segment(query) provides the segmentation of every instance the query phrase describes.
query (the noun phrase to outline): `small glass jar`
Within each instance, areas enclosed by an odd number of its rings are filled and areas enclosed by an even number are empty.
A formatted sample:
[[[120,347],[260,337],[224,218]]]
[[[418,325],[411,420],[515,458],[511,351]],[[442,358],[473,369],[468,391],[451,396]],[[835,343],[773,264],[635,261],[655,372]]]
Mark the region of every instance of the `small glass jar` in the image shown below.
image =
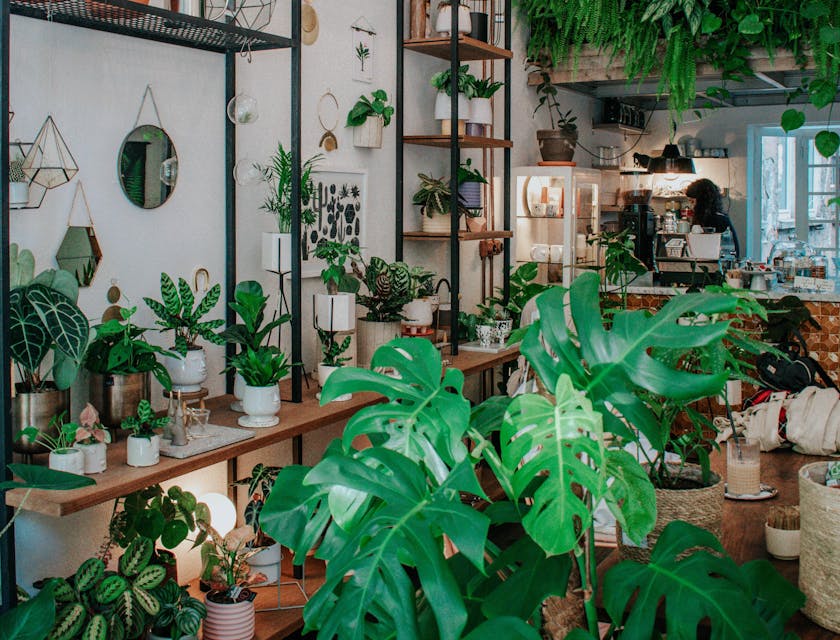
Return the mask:
[[[811,275],[814,278],[825,279],[827,270],[827,261],[825,256],[821,255],[817,255],[812,258]]]

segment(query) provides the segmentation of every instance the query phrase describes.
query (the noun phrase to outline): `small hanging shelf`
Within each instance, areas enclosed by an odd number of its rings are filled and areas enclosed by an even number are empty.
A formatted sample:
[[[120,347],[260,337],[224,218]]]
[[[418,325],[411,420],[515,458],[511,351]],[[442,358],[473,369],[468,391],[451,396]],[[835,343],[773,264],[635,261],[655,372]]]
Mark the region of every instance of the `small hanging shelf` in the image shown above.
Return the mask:
[[[81,182],[78,182],[68,217],[68,228],[56,255],[56,259],[59,267],[73,274],[81,287],[88,287],[92,282],[102,258],[102,253],[95,232],[88,202]],[[81,194],[90,226],[71,226],[73,213],[79,194]]]
[[[38,133],[34,142],[26,156],[22,167],[23,171],[31,181],[48,189],[60,186],[68,182],[75,176],[79,169],[68,147],[51,116],[48,116]]]

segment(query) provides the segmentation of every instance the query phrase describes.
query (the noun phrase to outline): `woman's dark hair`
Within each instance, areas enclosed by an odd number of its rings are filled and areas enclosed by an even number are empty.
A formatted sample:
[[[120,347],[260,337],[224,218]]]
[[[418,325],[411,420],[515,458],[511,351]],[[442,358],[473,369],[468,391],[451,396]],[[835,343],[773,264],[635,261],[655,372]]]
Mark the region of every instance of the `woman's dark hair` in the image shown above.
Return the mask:
[[[695,181],[688,185],[685,192],[687,197],[696,199],[694,210],[694,223],[706,227],[706,223],[716,214],[723,213],[723,202],[720,190],[716,184],[710,180],[703,178]]]

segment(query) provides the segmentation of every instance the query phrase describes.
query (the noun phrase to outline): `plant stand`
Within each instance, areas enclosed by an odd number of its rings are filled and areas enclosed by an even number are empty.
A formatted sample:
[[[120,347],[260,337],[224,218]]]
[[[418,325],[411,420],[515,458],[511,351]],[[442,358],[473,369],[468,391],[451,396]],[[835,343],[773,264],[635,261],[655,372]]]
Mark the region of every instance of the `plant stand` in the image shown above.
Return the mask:
[[[277,606],[266,608],[256,609],[256,612],[278,611],[300,609],[304,608],[309,599],[306,589],[305,562],[300,567],[300,580],[295,579],[287,581],[280,579],[273,585],[265,585],[264,587],[256,586],[250,588],[254,589],[258,589],[270,587],[276,587],[277,593]],[[282,605],[282,600],[281,595],[283,586],[295,586],[301,593],[304,600],[304,604],[294,605]],[[277,564],[278,576],[282,576],[282,550]],[[294,570],[297,570],[297,565]]]

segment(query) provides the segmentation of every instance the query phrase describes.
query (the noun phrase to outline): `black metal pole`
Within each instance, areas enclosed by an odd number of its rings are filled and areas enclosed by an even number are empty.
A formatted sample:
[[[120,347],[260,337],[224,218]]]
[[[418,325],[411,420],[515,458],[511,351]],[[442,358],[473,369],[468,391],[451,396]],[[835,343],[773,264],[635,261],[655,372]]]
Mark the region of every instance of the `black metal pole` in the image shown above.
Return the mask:
[[[233,174],[236,152],[236,132],[234,123],[225,116],[225,236],[226,240],[225,253],[225,285],[226,299],[228,303],[233,302],[237,276],[236,262],[237,256],[236,211],[236,184]],[[236,56],[235,52],[227,51],[225,55],[225,106],[236,95]],[[233,326],[236,322],[236,314],[226,303],[225,308],[226,326]],[[226,375],[226,393],[233,393],[235,371],[228,371]],[[231,358],[235,353],[235,345],[229,341],[226,345],[226,356]]]
[[[402,261],[404,256],[403,236],[404,228],[404,162],[403,158],[404,150],[403,138],[404,130],[404,83],[403,79],[404,69],[404,1],[400,0],[396,6],[396,110],[395,127],[396,131],[395,174],[395,260]]]
[[[511,231],[511,151],[510,147],[505,147],[503,153],[503,214],[504,218],[503,225],[504,230]],[[512,140],[511,110],[512,62],[511,58],[505,58],[504,65],[505,84],[504,89],[504,140]],[[508,302],[510,294],[511,238],[504,238],[503,271],[503,299]],[[504,48],[511,51],[512,21],[511,15],[512,7],[512,0],[505,0]]]
[[[10,475],[6,466],[12,461],[11,397],[11,364],[9,346],[10,335],[9,312],[9,273],[8,250],[10,242],[9,223],[9,191],[1,187],[0,206],[2,210],[0,221],[0,245],[3,254],[0,260],[0,351],[2,355],[0,366],[0,392],[2,396],[2,412],[0,416],[0,478],[7,479]],[[3,1],[0,5],[0,65],[2,76],[0,80],[0,132],[0,185],[4,187],[8,184],[9,172],[9,124],[7,115],[9,111],[10,29],[10,3]],[[11,526],[4,537],[0,538],[0,612],[5,611],[16,604],[16,582],[14,530]],[[0,529],[6,526],[13,515],[13,510],[5,506],[4,493],[0,492]]]
[[[451,81],[450,155],[451,221],[450,254],[451,296],[451,331],[452,355],[458,355],[458,343],[459,325],[458,318],[460,306],[460,244],[458,234],[460,222],[458,212],[459,205],[457,172],[460,162],[458,85],[458,72],[460,65],[458,46],[459,2],[451,3],[450,61]]]
[[[301,0],[292,0],[291,90],[291,152],[292,156],[291,221],[291,327],[292,401],[296,403],[302,402],[302,378],[303,374],[302,353],[302,314],[301,213],[301,68]],[[280,286],[284,285],[280,274]]]

